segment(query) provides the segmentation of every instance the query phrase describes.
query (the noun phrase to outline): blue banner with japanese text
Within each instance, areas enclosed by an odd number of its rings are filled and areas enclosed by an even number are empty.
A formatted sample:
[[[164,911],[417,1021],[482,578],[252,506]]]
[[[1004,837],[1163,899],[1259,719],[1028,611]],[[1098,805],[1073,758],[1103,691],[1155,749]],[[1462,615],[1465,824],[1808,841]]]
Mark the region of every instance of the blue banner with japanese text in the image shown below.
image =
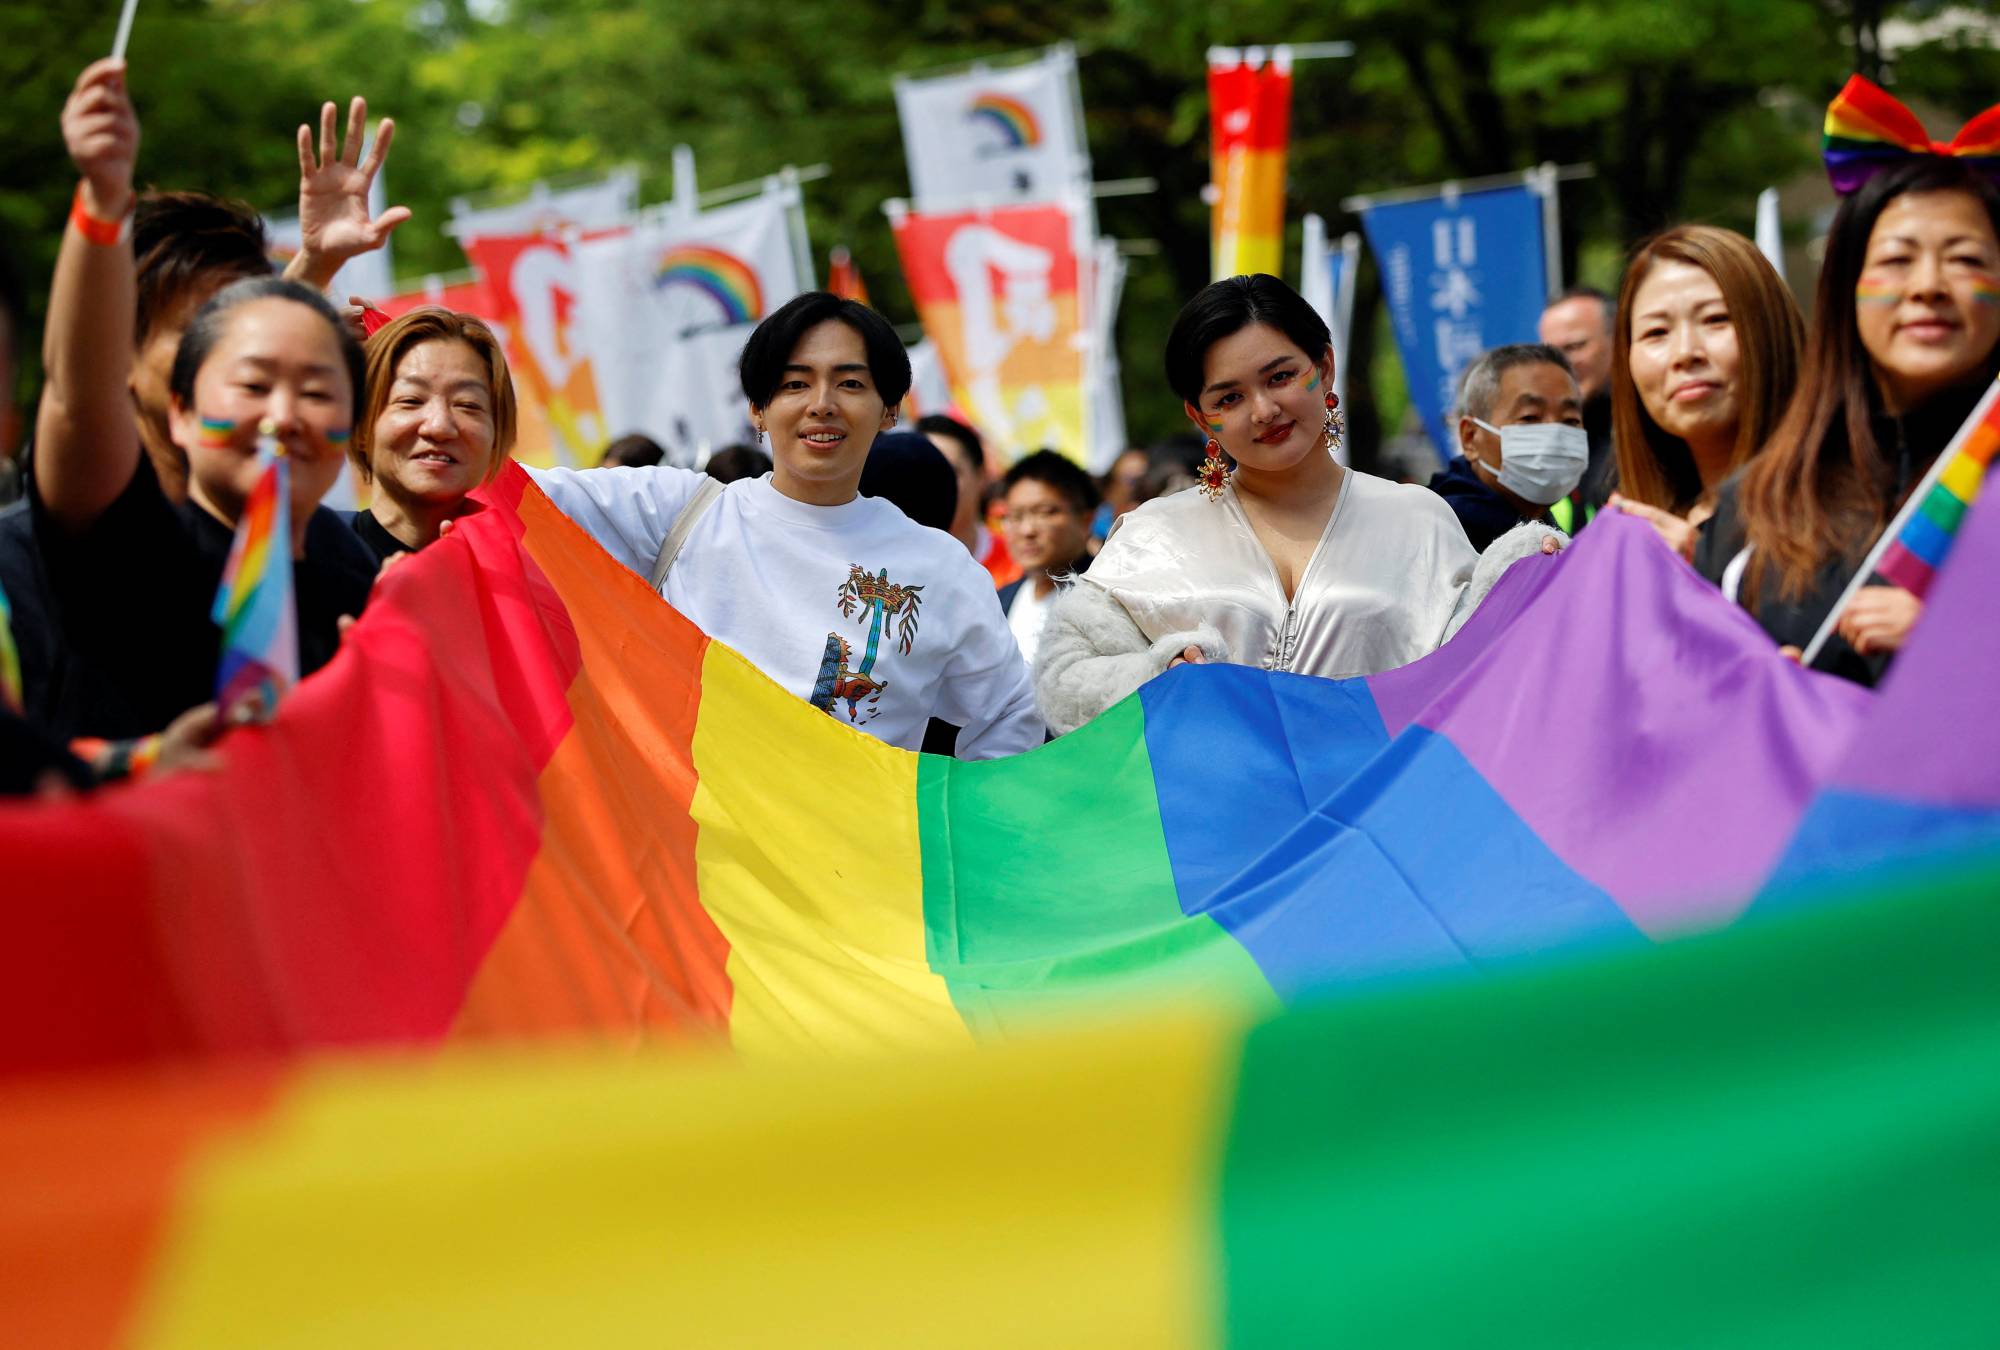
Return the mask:
[[[1543,197],[1525,185],[1473,192],[1442,192],[1439,196],[1364,207],[1361,222],[1375,254],[1411,399],[1442,459],[1449,460],[1458,450],[1448,422],[1461,372],[1490,346],[1537,340],[1538,320],[1549,293],[1544,238]]]

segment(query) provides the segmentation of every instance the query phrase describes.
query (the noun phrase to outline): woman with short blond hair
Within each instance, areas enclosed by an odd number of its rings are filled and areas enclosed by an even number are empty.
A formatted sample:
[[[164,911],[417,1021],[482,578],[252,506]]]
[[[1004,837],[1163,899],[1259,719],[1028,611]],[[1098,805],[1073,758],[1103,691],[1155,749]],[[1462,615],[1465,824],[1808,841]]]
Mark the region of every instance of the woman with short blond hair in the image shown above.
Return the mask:
[[[516,400],[504,352],[496,334],[479,319],[441,308],[420,308],[390,322],[370,337],[366,345],[366,402],[348,453],[358,479],[374,488],[370,507],[352,518],[355,531],[380,559],[423,547],[437,539],[444,523],[462,513],[469,493],[497,477],[512,450],[516,429]]]

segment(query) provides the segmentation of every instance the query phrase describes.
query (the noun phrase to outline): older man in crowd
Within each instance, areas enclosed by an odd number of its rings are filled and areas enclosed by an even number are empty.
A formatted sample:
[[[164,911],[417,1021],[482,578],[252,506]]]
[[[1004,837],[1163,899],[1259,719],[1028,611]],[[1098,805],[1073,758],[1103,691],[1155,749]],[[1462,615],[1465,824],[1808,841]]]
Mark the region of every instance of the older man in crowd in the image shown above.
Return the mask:
[[[1589,453],[1583,428],[1579,383],[1562,353],[1545,344],[1517,344],[1490,349],[1467,368],[1461,383],[1456,427],[1461,453],[1429,483],[1450,505],[1474,547],[1482,551],[1503,533],[1526,521],[1554,524],[1550,507],[1567,499],[1584,471]]]

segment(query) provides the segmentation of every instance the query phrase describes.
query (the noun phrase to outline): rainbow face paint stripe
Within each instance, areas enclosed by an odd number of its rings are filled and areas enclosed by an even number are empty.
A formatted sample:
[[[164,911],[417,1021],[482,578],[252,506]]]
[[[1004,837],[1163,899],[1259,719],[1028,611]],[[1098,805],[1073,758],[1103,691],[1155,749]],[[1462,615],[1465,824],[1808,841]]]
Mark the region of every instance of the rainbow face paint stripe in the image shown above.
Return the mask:
[[[324,433],[324,439],[330,445],[343,445],[351,439],[352,431],[351,427],[329,430]]]
[[[228,448],[234,437],[238,425],[236,421],[201,416],[197,436],[199,445],[206,449],[221,449]]]
[[[1871,285],[1864,283],[1856,286],[1856,303],[1863,305],[1894,305],[1903,298],[1903,288],[1898,286]]]
[[[1976,277],[1972,281],[1970,287],[1971,297],[1975,303],[1991,306],[2000,306],[2000,279],[1989,275]]]
[[[1309,380],[1305,387],[1306,392],[1311,392],[1317,389],[1321,381],[1320,374],[1316,366],[1310,368],[1310,375]]]

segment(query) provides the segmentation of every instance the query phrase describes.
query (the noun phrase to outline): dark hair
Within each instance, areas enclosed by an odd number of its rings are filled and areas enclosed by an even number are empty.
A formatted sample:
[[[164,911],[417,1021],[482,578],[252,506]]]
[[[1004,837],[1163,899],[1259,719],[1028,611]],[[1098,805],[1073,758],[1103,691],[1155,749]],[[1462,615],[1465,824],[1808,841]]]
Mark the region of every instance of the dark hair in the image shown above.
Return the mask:
[[[1191,432],[1175,432],[1147,448],[1148,467],[1135,496],[1136,505],[1195,485],[1206,453],[1204,440]]]
[[[797,296],[761,321],[745,343],[738,365],[742,390],[754,407],[766,407],[782,381],[784,370],[805,333],[823,322],[840,321],[855,331],[862,339],[872,380],[886,407],[895,408],[911,387],[912,373],[906,350],[887,320],[870,306],[823,291],[812,291]]]
[[[1165,348],[1165,369],[1169,388],[1187,404],[1198,405],[1203,382],[1206,353],[1215,343],[1251,325],[1261,323],[1277,328],[1312,361],[1319,362],[1331,343],[1327,324],[1307,301],[1278,278],[1265,274],[1230,277],[1205,287],[1182,308],[1171,329]]]
[[[336,337],[351,384],[350,418],[358,418],[365,403],[364,354],[361,346],[322,293],[298,282],[272,275],[232,283],[205,303],[187,327],[177,349],[169,383],[170,393],[186,408],[193,408],[195,377],[225,329],[229,312],[244,304],[266,299],[284,299],[303,305],[322,318]]]
[[[245,204],[194,191],[146,193],[138,198],[131,226],[137,302],[135,340],[143,345],[153,326],[205,280],[220,283],[269,276],[273,271],[261,217]]]
[[[1456,406],[1457,415],[1485,419],[1491,415],[1493,400],[1497,397],[1501,380],[1507,371],[1527,365],[1553,365],[1574,379],[1574,370],[1568,359],[1558,348],[1542,343],[1519,343],[1499,346],[1484,352],[1467,367],[1462,376]]]
[[[1874,226],[1891,200],[1909,193],[1956,191],[1968,193],[1984,207],[1996,235],[2000,237],[2000,190],[1963,160],[1928,154],[1878,174],[1839,204],[1827,241],[1803,363],[1795,393],[1762,453],[1752,460],[1741,489],[1742,513],[1752,550],[1744,593],[1759,596],[1768,576],[1776,575],[1782,596],[1802,597],[1820,567],[1838,553],[1857,558],[1883,526],[1893,506],[1894,474],[1873,433],[1871,415],[1880,402],[1869,357],[1858,336],[1856,289]],[[2000,352],[1988,354],[1987,373],[1991,378]]]
[[[759,478],[773,470],[773,461],[767,453],[753,446],[734,444],[713,452],[705,463],[704,472],[709,476],[725,483],[748,478]]]
[[[950,529],[958,504],[957,474],[945,456],[926,436],[912,431],[890,431],[879,434],[871,445],[858,486],[860,495],[888,500],[915,523],[939,530]]]
[[[659,465],[665,457],[664,449],[652,438],[643,434],[632,433],[618,437],[607,446],[601,458],[601,465],[608,467],[647,467]]]
[[[942,436],[952,439],[966,451],[974,464],[983,470],[985,459],[983,441],[976,430],[959,419],[943,414],[931,414],[918,418],[913,429],[928,436]]]
[[[1636,247],[1621,284],[1618,323],[1614,325],[1610,384],[1613,441],[1620,494],[1647,505],[1685,517],[1706,494],[1699,472],[1686,443],[1662,428],[1645,408],[1631,374],[1632,325],[1637,294],[1652,269],[1663,260],[1697,267],[1714,279],[1726,306],[1739,352],[1738,429],[1728,470],[1733,473],[1756,454],[1776,428],[1796,385],[1805,327],[1791,292],[1771,264],[1749,239],[1733,231],[1706,225],[1682,225],[1656,234]]]
[[[1023,457],[1009,468],[1003,478],[1004,489],[1008,491],[1022,481],[1040,482],[1066,497],[1075,511],[1086,516],[1095,511],[1101,499],[1095,479],[1069,458],[1053,450],[1043,449]]]

